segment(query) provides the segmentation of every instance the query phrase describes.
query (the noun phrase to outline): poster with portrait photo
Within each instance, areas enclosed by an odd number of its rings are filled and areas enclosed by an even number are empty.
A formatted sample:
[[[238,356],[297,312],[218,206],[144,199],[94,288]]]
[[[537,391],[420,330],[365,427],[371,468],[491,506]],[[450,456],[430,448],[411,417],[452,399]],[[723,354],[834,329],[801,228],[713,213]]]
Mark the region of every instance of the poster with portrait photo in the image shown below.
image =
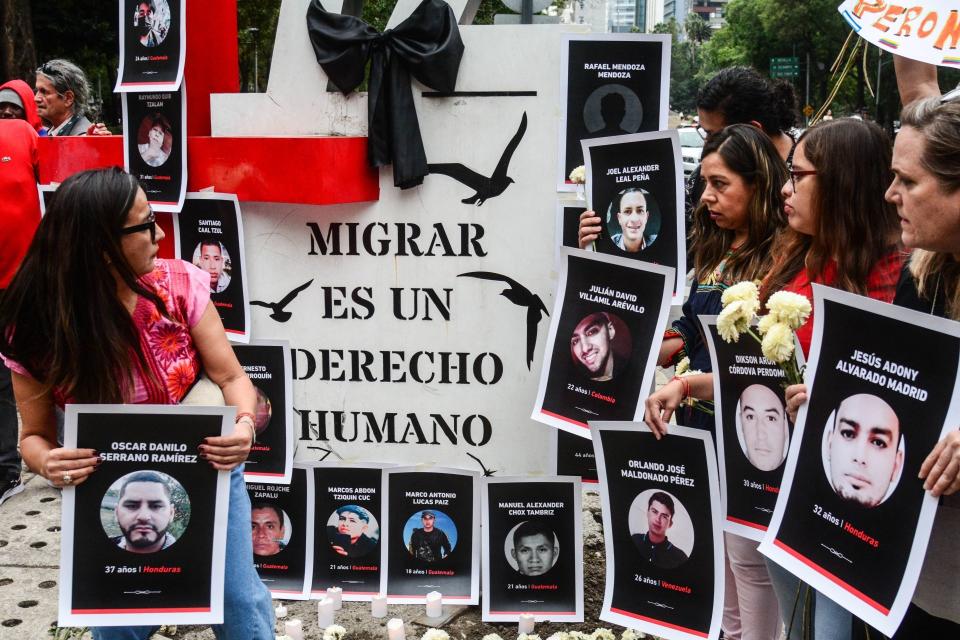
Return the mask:
[[[582,482],[593,484],[598,483],[598,476],[594,451],[591,439],[559,429],[553,429],[553,433],[556,440],[556,475],[581,477]]]
[[[314,530],[313,506],[314,502],[313,472],[297,464],[293,469],[291,483],[285,484],[247,483],[247,490],[251,503],[251,519],[254,565],[261,580],[275,598],[302,600],[309,598]]]
[[[780,489],[785,463],[791,440],[792,425],[786,412],[784,393],[785,375],[782,368],[764,357],[759,342],[747,336],[733,343],[728,343],[719,336],[716,325],[716,316],[699,316],[711,357],[714,386],[715,434],[720,472],[724,523],[724,530],[759,542],[768,527]],[[802,353],[798,347],[796,354],[803,365]]]
[[[581,140],[663,130],[667,128],[671,50],[671,36],[660,34],[603,34],[565,35],[561,44],[561,102],[563,109],[561,118],[557,183],[559,191],[572,191],[577,188],[569,179],[570,171],[584,163]]]
[[[486,621],[517,621],[522,613],[532,614],[537,621],[583,622],[583,570],[581,486],[579,477],[558,477],[530,478],[483,478],[481,490],[483,582],[484,588],[482,619]]]
[[[644,397],[652,382],[655,363],[669,310],[674,274],[672,268],[576,249],[562,248],[562,261],[536,403],[531,419],[589,438],[588,420],[633,420],[642,418]]]
[[[183,77],[186,41],[184,0],[120,0],[119,5],[120,44],[119,67],[115,92],[160,91],[174,91],[179,90]]]
[[[960,389],[957,379],[960,356],[960,324],[814,284],[814,326],[806,378],[809,401],[800,409],[786,466],[780,496],[760,551],[887,636],[894,635],[914,591],[938,502],[924,488],[918,474],[922,463],[938,441],[960,422]]]
[[[236,357],[253,384],[257,393],[257,401],[254,420],[256,432],[256,440],[245,463],[244,476],[247,482],[260,482],[280,484],[290,484],[295,444],[292,405],[292,369],[290,345],[288,341],[259,340],[248,344],[234,344],[233,349]]]
[[[370,463],[345,465],[319,462],[310,464],[315,486],[314,513],[314,557],[312,577],[311,598],[318,599],[324,597],[330,586],[342,589],[342,599],[350,601],[369,601],[380,592],[381,566],[380,543],[383,535],[381,528],[383,505],[381,497],[382,483],[382,469]]]
[[[684,185],[678,131],[671,130],[611,138],[601,138],[583,142],[583,152],[586,159],[587,187],[587,202],[601,219],[601,233],[593,248],[599,252],[672,267],[676,270],[677,278],[673,286],[673,304],[680,305],[683,301],[686,266],[686,237],[684,215]]]
[[[189,193],[183,204],[182,210],[175,218],[174,228],[177,257],[191,263],[210,274],[211,300],[219,313],[229,340],[246,344],[250,338],[250,318],[243,230],[241,213],[236,195],[210,192]]]
[[[198,446],[206,438],[230,434],[234,430],[234,407],[67,404],[64,447],[97,450],[102,463],[84,482],[63,488],[62,537],[58,624],[63,627],[180,624],[214,624],[223,622],[223,589],[229,483],[229,472],[219,472],[198,457]]]
[[[670,434],[658,441],[644,423],[612,422],[590,422],[599,472],[606,562],[606,581],[600,619],[672,640],[716,639],[720,632],[724,585],[723,552],[718,475],[711,434],[699,429],[671,425]]]
[[[122,104],[125,168],[137,178],[150,204],[155,211],[179,212],[184,204],[187,180],[186,123],[186,84],[176,91],[122,94]]]
[[[381,546],[381,593],[387,594],[388,602],[404,604],[424,603],[428,592],[439,591],[444,600],[461,604],[477,604],[479,600],[480,542],[478,531],[480,519],[479,476],[469,471],[445,468],[399,468],[384,469],[382,495],[386,496],[388,508],[383,510],[381,525],[386,535]]]

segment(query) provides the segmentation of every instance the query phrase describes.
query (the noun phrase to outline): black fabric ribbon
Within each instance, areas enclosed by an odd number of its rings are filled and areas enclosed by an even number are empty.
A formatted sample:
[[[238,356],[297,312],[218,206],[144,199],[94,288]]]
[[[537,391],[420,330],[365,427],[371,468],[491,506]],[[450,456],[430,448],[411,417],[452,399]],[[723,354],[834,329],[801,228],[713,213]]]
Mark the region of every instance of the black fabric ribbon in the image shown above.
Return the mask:
[[[381,34],[372,27],[356,17],[326,12],[319,0],[311,0],[307,13],[307,28],[318,62],[334,85],[346,95],[363,82],[366,62],[372,57],[368,93],[368,154],[371,164],[377,167],[393,164],[395,186],[405,189],[421,184],[428,169],[411,88],[411,75],[423,84],[439,92],[453,92],[464,48],[452,8],[441,0],[423,0],[413,13],[396,27]]]

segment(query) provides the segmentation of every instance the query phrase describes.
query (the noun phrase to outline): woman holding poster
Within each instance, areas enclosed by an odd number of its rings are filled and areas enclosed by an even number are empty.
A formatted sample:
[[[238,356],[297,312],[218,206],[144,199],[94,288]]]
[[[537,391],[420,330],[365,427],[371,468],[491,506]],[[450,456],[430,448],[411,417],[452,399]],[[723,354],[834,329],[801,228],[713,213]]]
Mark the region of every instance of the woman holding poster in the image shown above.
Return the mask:
[[[58,487],[80,484],[98,468],[98,452],[88,449],[66,449],[58,446],[54,407],[69,402],[179,404],[203,371],[221,388],[225,403],[239,408],[235,430],[230,436],[208,438],[198,446],[201,457],[218,470],[231,470],[225,585],[225,624],[214,629],[218,637],[273,637],[273,618],[270,597],[253,568],[249,502],[241,470],[253,442],[256,393],[229,346],[218,315],[209,299],[209,276],[185,262],[155,258],[164,234],[135,177],[117,168],[79,172],[64,182],[58,189],[23,263],[0,303],[0,351],[13,372],[14,389],[22,421],[21,451],[28,466]],[[103,627],[92,630],[95,639],[147,639],[154,630],[148,627]]]
[[[892,166],[895,178],[886,193],[887,199],[897,207],[904,246],[915,249],[898,285],[893,303],[937,316],[960,320],[960,215],[960,159],[957,154],[960,144],[960,103],[953,101],[943,102],[937,97],[914,102],[901,113],[902,128],[894,146]],[[899,639],[922,637],[956,637],[960,631],[960,603],[955,595],[960,591],[960,497],[960,431],[955,430],[937,444],[923,463],[920,472],[926,489],[936,497],[944,496],[939,505],[925,560],[913,599],[894,638]],[[787,388],[787,409],[794,416],[807,397],[804,384]]]

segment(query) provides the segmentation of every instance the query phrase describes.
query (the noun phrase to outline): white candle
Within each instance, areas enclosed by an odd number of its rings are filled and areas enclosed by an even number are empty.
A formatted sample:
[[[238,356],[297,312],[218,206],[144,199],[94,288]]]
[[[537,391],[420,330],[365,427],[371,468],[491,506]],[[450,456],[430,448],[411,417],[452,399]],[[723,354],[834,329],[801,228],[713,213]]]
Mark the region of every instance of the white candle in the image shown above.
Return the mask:
[[[437,618],[442,616],[442,594],[436,591],[431,591],[426,596],[426,616],[432,618]]]
[[[381,618],[387,616],[387,598],[384,594],[379,594],[373,597],[371,604],[371,615],[375,618]]]
[[[287,608],[281,604],[276,607],[275,611],[275,615],[277,619],[282,619],[286,617],[287,613]]]
[[[334,623],[334,610],[335,606],[333,601],[329,598],[325,597],[318,602],[318,625],[321,629],[325,629]]]
[[[398,618],[390,619],[387,624],[388,640],[405,640],[405,635],[404,624],[402,620]]]
[[[334,610],[341,610],[342,606],[342,589],[339,587],[329,587],[326,592],[326,597],[332,601]]]
[[[519,617],[518,634],[532,634],[534,630],[535,620],[534,616],[530,614],[521,614]]]
[[[285,622],[285,628],[284,633],[293,640],[304,640],[301,620],[297,619],[293,619]]]

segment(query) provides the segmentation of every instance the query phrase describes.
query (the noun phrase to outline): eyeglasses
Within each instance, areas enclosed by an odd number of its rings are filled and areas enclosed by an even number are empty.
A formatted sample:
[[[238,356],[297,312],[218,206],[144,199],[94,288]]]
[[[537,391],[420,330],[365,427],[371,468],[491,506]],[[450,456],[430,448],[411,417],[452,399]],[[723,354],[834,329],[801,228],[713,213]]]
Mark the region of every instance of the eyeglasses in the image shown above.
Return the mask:
[[[819,173],[814,170],[795,170],[791,168],[788,172],[790,176],[791,185],[794,191],[796,187],[797,178],[801,178],[805,176],[813,175],[817,175]]]
[[[154,210],[150,207],[147,221],[143,223],[127,227],[122,228],[120,232],[121,235],[127,235],[140,232],[145,230],[149,230],[151,239],[151,242],[156,242],[156,218]]]
[[[941,97],[940,102],[942,104],[949,102],[960,100],[960,86],[959,86],[953,90],[946,93]]]

